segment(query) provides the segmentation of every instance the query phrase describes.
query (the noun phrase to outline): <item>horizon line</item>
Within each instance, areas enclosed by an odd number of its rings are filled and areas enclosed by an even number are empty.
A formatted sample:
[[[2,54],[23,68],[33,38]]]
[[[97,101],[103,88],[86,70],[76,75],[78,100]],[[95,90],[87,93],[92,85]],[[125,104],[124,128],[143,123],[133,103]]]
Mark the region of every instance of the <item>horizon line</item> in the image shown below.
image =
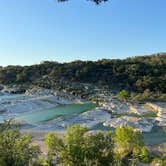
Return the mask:
[[[142,58],[140,57],[155,56],[160,55],[164,54],[162,55],[166,54],[166,50],[165,52],[160,52],[152,53],[145,55],[141,55],[129,56],[122,58],[104,58],[91,60],[89,59],[90,60],[86,59],[88,60],[78,59],[73,60],[69,61],[71,60],[67,61],[58,61],[50,59],[43,60],[37,63],[34,63],[25,65],[23,64],[24,65],[14,64],[4,65],[0,65],[1,68],[3,68],[11,66],[18,66],[23,67],[28,66],[39,65],[45,62],[55,62],[61,64],[70,63],[78,61],[86,62],[87,61],[91,62],[95,62],[103,60],[124,60],[130,58],[135,58],[139,57]]]

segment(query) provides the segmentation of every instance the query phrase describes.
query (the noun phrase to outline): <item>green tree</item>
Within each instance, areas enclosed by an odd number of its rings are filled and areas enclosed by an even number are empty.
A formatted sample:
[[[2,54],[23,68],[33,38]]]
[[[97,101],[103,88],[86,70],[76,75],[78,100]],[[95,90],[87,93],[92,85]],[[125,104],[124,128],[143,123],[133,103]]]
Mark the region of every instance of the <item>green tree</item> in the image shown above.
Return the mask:
[[[54,158],[56,158],[56,161],[61,164],[65,166],[74,166],[72,165],[80,166],[84,166],[99,165],[103,166],[108,165],[113,165],[113,147],[112,134],[110,133],[100,133],[87,135],[86,132],[86,128],[83,128],[78,125],[73,125],[75,126],[68,127],[67,131],[64,137],[64,139],[59,137],[55,134],[54,133],[50,133],[46,136],[45,141],[46,144],[49,150],[48,158],[52,160]]]
[[[27,134],[23,135],[22,136],[15,124],[11,123],[11,121],[8,122],[6,122],[0,126],[0,165],[5,166],[27,166],[31,163],[32,159],[34,159],[38,157],[40,151],[38,146],[35,146],[31,144],[32,142],[30,135]]]
[[[143,137],[139,131],[135,131],[132,127],[128,126],[124,126],[126,127],[117,127],[115,133],[115,143],[117,147],[116,149],[119,153],[123,155],[124,154],[132,152],[137,152],[137,150],[140,150],[143,146],[144,145],[143,141]]]
[[[105,166],[105,165],[109,166],[114,165],[114,157],[113,148],[114,146],[112,137],[112,133],[110,132],[102,133],[100,132],[96,134],[93,134],[89,136],[85,139],[85,149],[84,147],[85,157],[84,162],[87,164],[84,164],[89,166],[92,165],[96,165]]]
[[[116,128],[114,140],[115,140],[115,152],[117,159],[123,165],[128,165],[130,163],[134,163],[138,161],[139,160],[139,156],[144,145],[143,141],[143,137],[139,131],[135,131],[132,127],[128,126],[124,126],[126,127],[118,127]]]
[[[40,156],[35,160],[33,160],[33,162],[29,165],[32,166],[51,166],[46,159]]]
[[[127,90],[124,90],[120,91],[117,95],[118,98],[122,100],[124,100],[128,99],[129,95],[129,92]]]
[[[109,0],[89,0],[95,2],[96,4],[100,4],[101,2],[105,2]],[[56,0],[59,2],[64,2],[69,0]]]
[[[140,154],[140,158],[139,156],[141,162],[145,163],[149,163],[150,162],[149,151],[148,152],[147,148],[143,147],[141,150]]]

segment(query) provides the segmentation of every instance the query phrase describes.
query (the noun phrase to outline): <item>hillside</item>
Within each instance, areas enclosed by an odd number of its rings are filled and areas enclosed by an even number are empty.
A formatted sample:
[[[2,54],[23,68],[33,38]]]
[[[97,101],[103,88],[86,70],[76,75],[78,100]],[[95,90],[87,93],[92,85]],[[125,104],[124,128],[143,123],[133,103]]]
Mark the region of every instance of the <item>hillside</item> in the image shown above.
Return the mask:
[[[145,93],[162,94],[166,94],[166,53],[161,53],[148,56],[135,57],[129,58],[123,60],[117,59],[104,59],[96,61],[75,61],[68,63],[61,63],[55,62],[45,61],[40,64],[28,66],[9,66],[0,68],[0,83],[6,85],[11,84],[36,85],[41,87],[57,89],[64,89],[71,92],[71,91],[76,94],[80,94],[86,89],[85,85],[95,87],[103,87],[107,89],[115,90],[116,92],[124,89],[129,91],[131,93],[141,94]]]

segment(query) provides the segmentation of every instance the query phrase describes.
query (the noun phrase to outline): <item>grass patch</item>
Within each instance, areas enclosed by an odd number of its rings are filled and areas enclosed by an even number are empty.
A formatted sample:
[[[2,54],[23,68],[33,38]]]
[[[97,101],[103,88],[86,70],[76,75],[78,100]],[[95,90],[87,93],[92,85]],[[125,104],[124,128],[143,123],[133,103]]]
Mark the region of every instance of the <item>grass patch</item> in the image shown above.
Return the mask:
[[[112,114],[112,118],[117,118],[125,116],[135,117],[140,118],[153,118],[157,117],[157,114],[154,112],[150,111],[146,113],[140,115],[135,113],[128,113],[116,114]]]

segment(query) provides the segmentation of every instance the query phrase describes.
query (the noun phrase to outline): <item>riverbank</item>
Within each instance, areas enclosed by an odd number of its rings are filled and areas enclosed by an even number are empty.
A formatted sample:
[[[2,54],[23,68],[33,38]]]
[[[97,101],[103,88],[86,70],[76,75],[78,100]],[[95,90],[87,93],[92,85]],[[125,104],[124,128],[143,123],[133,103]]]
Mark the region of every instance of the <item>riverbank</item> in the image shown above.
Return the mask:
[[[33,113],[39,111],[46,110],[50,109],[55,108],[60,105],[66,105],[74,103],[85,103],[86,101],[79,98],[74,97],[74,96],[59,92],[46,89],[36,88],[32,88],[34,89],[29,89],[24,92],[26,93],[19,94],[15,94],[7,92],[7,90],[1,90],[0,101],[0,114],[2,115],[0,119],[3,120],[2,117],[3,115],[4,119],[7,119],[16,117],[20,114],[25,113]]]
[[[101,102],[97,105],[68,93],[64,91],[57,91],[48,89],[38,88],[34,88],[28,89],[22,94],[4,94],[0,96],[0,118],[1,122],[5,119],[15,118],[16,121],[21,123],[22,130],[29,130],[37,136],[44,136],[44,133],[51,131],[63,133],[67,127],[75,124],[79,124],[83,127],[87,127],[90,131],[97,130],[110,130],[114,129],[118,126],[124,126],[128,125],[141,132],[148,137],[153,131],[154,127],[162,127],[166,126],[165,113],[166,115],[166,103],[156,102],[147,103],[143,104],[137,103],[132,103],[119,100],[112,94],[109,94],[110,97],[107,96],[104,101]],[[165,141],[162,138],[158,143]],[[161,137],[165,137],[164,136],[161,132]],[[154,139],[158,140],[155,136]],[[160,129],[156,130],[160,132]]]
[[[78,123],[83,126],[90,128],[90,129],[99,124],[102,124],[103,126],[116,128],[118,126],[122,126],[129,125],[142,132],[150,132],[154,126],[165,126],[165,119],[166,109],[165,111],[166,104],[162,103],[153,103],[139,104],[126,102],[119,100],[112,94],[108,97],[104,101],[99,103],[99,107],[95,108],[97,105],[88,103],[87,101],[73,95],[69,94],[66,92],[40,88],[33,88],[31,89],[27,89],[24,94],[10,95],[4,95],[0,96],[0,104],[1,121],[4,119],[16,118],[18,120],[22,123],[28,123],[38,130],[64,130],[68,126]]]

